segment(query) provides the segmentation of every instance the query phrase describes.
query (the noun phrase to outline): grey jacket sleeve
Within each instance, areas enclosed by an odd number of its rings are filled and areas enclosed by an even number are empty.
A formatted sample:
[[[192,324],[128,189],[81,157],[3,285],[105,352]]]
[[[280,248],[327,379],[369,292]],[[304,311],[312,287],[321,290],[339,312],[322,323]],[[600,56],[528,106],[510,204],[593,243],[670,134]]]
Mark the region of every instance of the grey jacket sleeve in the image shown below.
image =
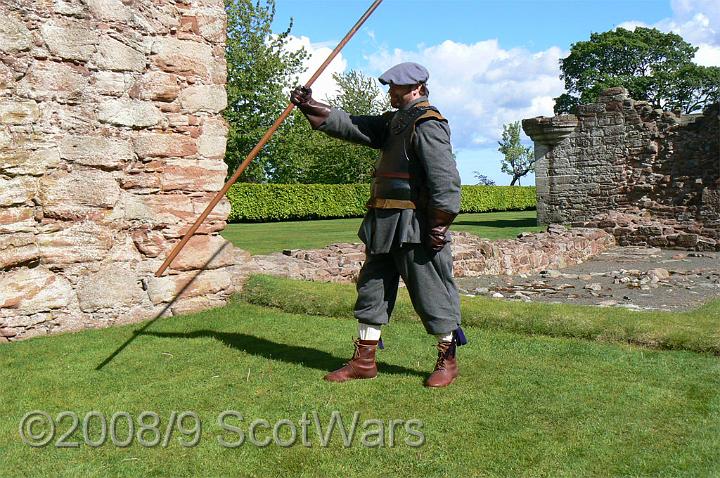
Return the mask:
[[[420,162],[424,168],[427,175],[427,183],[429,195],[429,206],[455,214],[459,213],[460,207],[461,182],[452,151],[449,126],[444,121],[428,120],[417,124],[413,141],[414,147]]]
[[[367,146],[377,149],[381,148],[384,143],[388,129],[389,116],[381,115],[377,116],[351,115],[344,111],[337,108],[332,108],[329,117],[318,129],[332,137]]]

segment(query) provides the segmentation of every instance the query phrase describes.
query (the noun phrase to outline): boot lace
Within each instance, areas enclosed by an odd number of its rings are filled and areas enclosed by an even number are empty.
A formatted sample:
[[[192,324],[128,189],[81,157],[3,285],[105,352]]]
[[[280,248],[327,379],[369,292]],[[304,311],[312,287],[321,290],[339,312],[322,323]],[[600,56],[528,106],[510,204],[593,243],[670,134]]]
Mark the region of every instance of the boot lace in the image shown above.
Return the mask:
[[[447,345],[443,343],[437,343],[438,353],[438,357],[435,366],[435,370],[444,369],[445,367],[445,362],[449,355],[453,343]]]
[[[360,343],[359,339],[355,339],[354,342],[355,350],[351,359],[352,360],[359,358],[360,352]]]

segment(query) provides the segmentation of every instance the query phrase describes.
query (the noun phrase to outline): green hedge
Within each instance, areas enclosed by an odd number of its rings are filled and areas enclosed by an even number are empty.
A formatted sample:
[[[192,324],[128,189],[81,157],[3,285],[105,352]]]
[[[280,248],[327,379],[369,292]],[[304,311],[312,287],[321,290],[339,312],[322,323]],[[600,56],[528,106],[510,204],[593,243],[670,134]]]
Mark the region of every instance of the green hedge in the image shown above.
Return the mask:
[[[231,205],[230,222],[253,222],[353,217],[362,217],[366,211],[365,204],[369,196],[369,184],[267,184],[239,183],[232,186],[227,195]],[[461,212],[479,212],[532,209],[536,206],[535,187],[485,186],[462,186]]]
[[[535,209],[536,205],[536,188],[527,186],[523,187],[519,186],[462,186],[461,203],[461,213],[472,213],[494,211],[505,211]]]

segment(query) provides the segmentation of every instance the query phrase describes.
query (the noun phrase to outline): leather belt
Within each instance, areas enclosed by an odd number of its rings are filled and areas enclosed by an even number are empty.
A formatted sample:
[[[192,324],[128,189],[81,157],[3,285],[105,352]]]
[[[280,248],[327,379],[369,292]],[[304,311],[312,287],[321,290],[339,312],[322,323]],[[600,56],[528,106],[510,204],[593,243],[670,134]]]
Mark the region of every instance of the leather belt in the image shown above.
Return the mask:
[[[367,208],[390,209],[416,209],[416,205],[413,201],[407,200],[391,199],[375,198],[371,198],[366,205]]]

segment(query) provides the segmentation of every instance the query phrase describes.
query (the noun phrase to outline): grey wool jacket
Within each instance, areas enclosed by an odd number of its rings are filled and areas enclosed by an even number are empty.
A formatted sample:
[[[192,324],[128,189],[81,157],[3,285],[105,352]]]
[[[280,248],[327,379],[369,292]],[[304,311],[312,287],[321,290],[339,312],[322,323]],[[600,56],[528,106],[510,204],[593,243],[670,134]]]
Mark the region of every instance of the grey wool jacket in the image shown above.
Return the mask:
[[[424,174],[420,174],[417,180],[427,193],[429,207],[440,209],[455,214],[459,212],[461,187],[459,175],[452,151],[449,126],[446,122],[432,119],[418,123],[412,136],[412,148]],[[425,209],[378,209],[372,208],[366,213],[358,234],[371,254],[387,253],[406,244],[420,244],[427,230]],[[381,150],[392,140],[391,124],[396,113],[376,116],[352,115],[340,109],[332,108],[329,117],[318,129],[333,137]],[[427,97],[421,97],[404,108],[410,108],[423,101],[427,101]]]

